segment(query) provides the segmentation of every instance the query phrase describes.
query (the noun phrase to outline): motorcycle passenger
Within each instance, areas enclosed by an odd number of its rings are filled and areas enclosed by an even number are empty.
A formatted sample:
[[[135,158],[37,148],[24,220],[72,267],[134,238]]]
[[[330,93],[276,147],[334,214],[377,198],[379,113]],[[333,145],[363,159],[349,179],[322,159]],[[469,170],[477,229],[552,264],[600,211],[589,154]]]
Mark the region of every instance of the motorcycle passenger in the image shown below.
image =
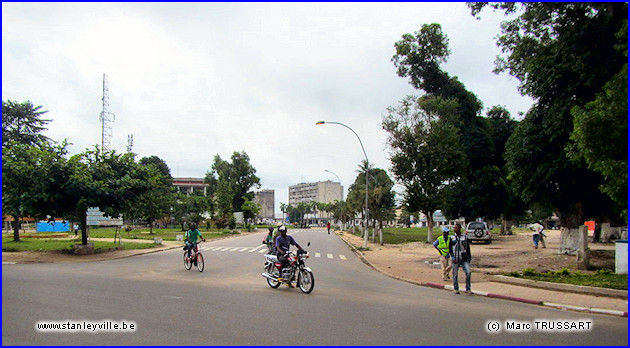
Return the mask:
[[[273,235],[274,229],[271,225],[268,228],[268,233],[263,240],[262,243],[267,245],[268,249],[268,254],[275,254],[275,246],[273,242],[274,238]]]
[[[198,237],[203,241],[205,242],[205,238],[201,235],[201,233],[197,228],[196,223],[191,223],[190,226],[189,230],[186,232],[185,237],[185,242],[186,246],[185,248],[188,252],[188,256],[190,259],[191,255],[192,249],[196,247],[197,243],[197,239]]]
[[[280,235],[276,239],[276,244],[275,242],[276,250],[276,254],[279,260],[282,264],[283,269],[288,266],[288,260],[286,255],[289,251],[291,245],[295,245],[299,250],[303,250],[301,246],[297,243],[293,237],[287,235],[287,228],[283,225],[278,228]],[[283,279],[279,277],[279,281],[283,281]]]

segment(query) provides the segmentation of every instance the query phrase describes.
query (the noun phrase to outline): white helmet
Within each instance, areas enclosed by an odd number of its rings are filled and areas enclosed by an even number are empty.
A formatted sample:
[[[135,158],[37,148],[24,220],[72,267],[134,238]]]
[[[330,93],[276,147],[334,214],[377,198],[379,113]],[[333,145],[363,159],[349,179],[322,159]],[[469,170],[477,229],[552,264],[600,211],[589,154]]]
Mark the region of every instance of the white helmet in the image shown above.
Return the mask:
[[[283,225],[278,228],[279,232],[286,232],[287,230],[286,226]]]

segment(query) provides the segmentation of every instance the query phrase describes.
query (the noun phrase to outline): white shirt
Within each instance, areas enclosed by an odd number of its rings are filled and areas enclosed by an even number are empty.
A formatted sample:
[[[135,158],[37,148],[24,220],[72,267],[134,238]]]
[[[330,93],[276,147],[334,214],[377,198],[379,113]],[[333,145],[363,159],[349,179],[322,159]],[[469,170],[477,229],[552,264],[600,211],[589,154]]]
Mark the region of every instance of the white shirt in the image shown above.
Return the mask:
[[[544,227],[539,223],[535,223],[530,227],[533,231],[532,235],[539,234],[543,231]]]

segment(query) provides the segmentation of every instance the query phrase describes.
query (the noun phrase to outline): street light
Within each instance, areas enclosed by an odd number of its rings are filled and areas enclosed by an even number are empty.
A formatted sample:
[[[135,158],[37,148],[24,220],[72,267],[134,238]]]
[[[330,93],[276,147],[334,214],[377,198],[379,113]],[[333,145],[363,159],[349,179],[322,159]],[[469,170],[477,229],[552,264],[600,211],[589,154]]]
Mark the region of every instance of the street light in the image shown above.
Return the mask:
[[[345,127],[354,133],[357,138],[358,139],[366,159],[366,174],[365,172],[366,181],[365,207],[364,232],[364,248],[367,248],[368,244],[368,229],[367,225],[369,220],[368,219],[369,214],[368,205],[368,181],[369,161],[363,145],[361,140],[357,133],[353,129],[346,125],[342,123],[338,122],[333,122],[319,121],[315,123],[317,125],[332,124],[336,124]]]
[[[338,175],[335,173],[329,170],[324,170],[324,171],[334,175],[338,180],[340,184],[341,187],[341,181]],[[343,197],[339,197],[339,200],[343,200]]]

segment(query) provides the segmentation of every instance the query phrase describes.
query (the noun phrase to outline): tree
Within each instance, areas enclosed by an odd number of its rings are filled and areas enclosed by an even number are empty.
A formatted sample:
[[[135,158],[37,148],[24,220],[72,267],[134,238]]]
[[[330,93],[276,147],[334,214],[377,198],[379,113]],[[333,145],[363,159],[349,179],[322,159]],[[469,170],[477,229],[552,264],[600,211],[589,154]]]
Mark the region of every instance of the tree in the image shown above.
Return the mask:
[[[429,106],[435,109],[436,114],[443,114],[442,119],[457,128],[460,142],[466,155],[467,161],[464,172],[460,173],[461,179],[448,187],[449,193],[442,209],[447,216],[458,217],[464,216],[467,221],[487,214],[496,204],[492,192],[500,175],[490,162],[495,153],[485,120],[478,115],[482,109],[482,104],[472,92],[468,91],[456,77],[451,77],[440,68],[440,64],[445,62],[450,52],[448,48],[448,38],[442,32],[440,24],[425,24],[413,34],[404,34],[401,40],[395,43],[396,54],[391,58],[400,77],[408,77],[412,86],[425,92],[424,98],[434,98]]]
[[[572,228],[577,228],[586,218],[605,217],[615,210],[611,200],[598,192],[598,187],[605,184],[604,178],[589,169],[585,158],[572,157],[569,150],[575,145],[570,142],[570,136],[573,132],[575,115],[579,116],[579,110],[603,91],[605,84],[621,71],[626,63],[625,49],[619,50],[618,45],[627,45],[627,38],[617,33],[627,31],[627,3],[490,3],[491,8],[503,10],[507,14],[520,14],[514,19],[502,23],[502,32],[497,41],[503,52],[497,59],[495,72],[506,71],[520,80],[519,91],[534,98],[537,102],[529,111],[508,142],[505,157],[507,161],[515,191],[525,203],[552,207],[558,214],[563,225]],[[472,15],[478,15],[488,3],[471,3]],[[626,146],[627,137],[615,138],[618,143],[610,146]],[[579,142],[579,135],[574,135],[575,141]],[[616,104],[621,101],[615,97]]]
[[[178,223],[184,232],[186,224],[194,223],[198,225],[204,220],[204,216],[210,208],[211,202],[211,198],[197,191],[190,194],[182,193],[176,194],[175,204],[173,208],[173,214],[176,223]]]
[[[347,199],[347,206],[345,213],[342,206],[341,215],[347,214],[351,211],[364,211],[365,197],[365,176],[367,171],[369,176],[368,205],[371,220],[374,222],[373,226],[376,227],[376,222],[378,222],[380,234],[380,241],[382,245],[382,234],[383,222],[391,219],[393,215],[393,211],[395,204],[395,194],[392,190],[394,184],[385,170],[378,168],[368,167],[364,160],[357,171],[358,173],[354,183],[350,186]]]
[[[149,184],[149,190],[138,199],[138,204],[134,206],[136,214],[146,219],[150,227],[150,234],[153,234],[153,225],[155,221],[170,213],[170,211],[174,204],[175,198],[174,194],[173,179],[170,173],[170,170],[165,162],[157,156],[143,157],[138,163],[146,168],[148,175],[146,178]]]
[[[603,176],[605,180],[600,187],[601,191],[607,195],[618,205],[617,210],[621,212],[621,219],[627,221],[627,196],[628,178],[625,174],[628,166],[627,155],[627,136],[628,132],[627,117],[628,106],[627,97],[627,64],[624,64],[619,73],[604,85],[602,92],[598,93],[594,101],[589,102],[583,107],[576,106],[572,110],[574,129],[570,136],[573,144],[569,153],[572,158],[577,161],[584,160],[589,169]],[[617,35],[622,41],[617,48],[627,57],[627,22]]]
[[[149,191],[151,185],[144,179],[149,176],[147,169],[135,162],[134,155],[130,153],[124,154],[118,154],[114,151],[103,151],[96,145],[94,149],[72,156],[65,164],[60,180],[55,183],[53,191],[56,195],[49,205],[50,211],[56,216],[71,216],[77,221],[81,221],[82,233],[82,245],[87,244],[87,217],[86,212],[89,207],[98,207],[106,216],[117,217],[123,214],[132,212],[140,197]]]
[[[228,197],[231,199],[231,212],[240,210],[246,199],[253,200],[254,196],[253,188],[260,188],[260,179],[255,175],[256,171],[254,167],[250,164],[249,156],[243,151],[241,152],[233,152],[230,162],[224,160],[218,155],[215,156],[211,171],[206,173],[205,182],[210,185],[210,192],[218,194],[223,203]],[[223,214],[227,214],[228,209],[225,205],[218,209]]]
[[[4,213],[14,218],[14,241],[20,241],[19,232],[21,218],[26,216],[42,218],[51,213],[47,208],[47,203],[55,199],[55,193],[52,187],[59,178],[59,174],[65,164],[67,151],[65,142],[59,145],[49,144],[42,142],[39,147],[10,140],[3,144],[2,159],[2,208]]]
[[[11,142],[21,144],[38,145],[50,143],[50,139],[41,134],[46,129],[45,125],[52,121],[40,118],[49,111],[40,111],[42,106],[34,107],[30,101],[19,103],[9,100],[2,102],[2,146],[4,151],[5,146]]]
[[[452,119],[457,112],[457,102],[453,100],[444,100],[440,97],[428,96],[420,98],[408,96],[395,107],[388,108],[388,115],[383,118],[382,127],[388,132],[388,144],[391,150],[390,157],[393,175],[406,189],[404,200],[408,211],[419,211],[426,215],[429,231],[427,236],[428,242],[432,242],[433,218],[433,212],[441,208],[445,201],[446,188],[460,181],[466,167],[466,155],[462,145],[459,140],[458,130],[447,120]],[[394,203],[392,199],[392,208]]]
[[[259,204],[245,197],[243,205],[241,207],[241,211],[242,211],[244,215],[245,221],[252,220],[254,220],[260,211],[261,208]]]

